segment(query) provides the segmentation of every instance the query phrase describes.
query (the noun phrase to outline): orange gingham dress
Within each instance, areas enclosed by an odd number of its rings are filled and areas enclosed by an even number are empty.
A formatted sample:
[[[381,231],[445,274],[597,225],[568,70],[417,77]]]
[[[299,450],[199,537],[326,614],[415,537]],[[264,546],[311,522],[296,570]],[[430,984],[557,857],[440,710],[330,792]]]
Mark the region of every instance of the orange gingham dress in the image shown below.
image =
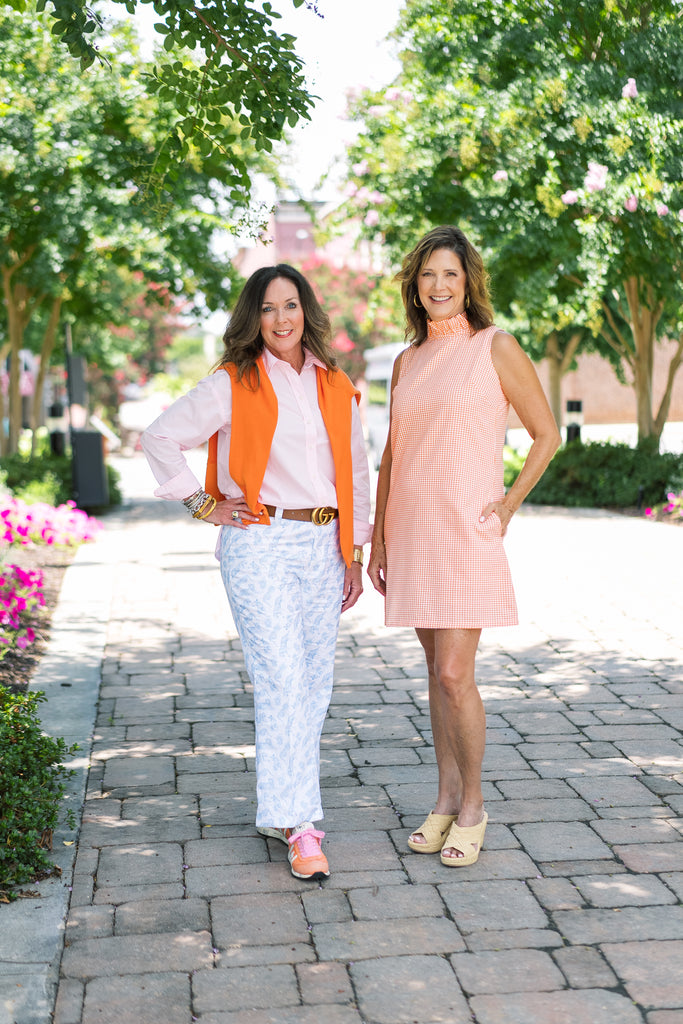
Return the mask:
[[[491,359],[491,341],[497,329],[495,325],[472,334],[464,313],[438,322],[428,321],[428,338],[419,346],[405,349],[393,397],[391,433],[392,466],[385,522],[387,561],[386,625],[431,628],[475,628],[517,624],[515,596],[497,514],[491,513],[482,524],[479,520],[483,507],[504,496],[502,454],[509,406]]]

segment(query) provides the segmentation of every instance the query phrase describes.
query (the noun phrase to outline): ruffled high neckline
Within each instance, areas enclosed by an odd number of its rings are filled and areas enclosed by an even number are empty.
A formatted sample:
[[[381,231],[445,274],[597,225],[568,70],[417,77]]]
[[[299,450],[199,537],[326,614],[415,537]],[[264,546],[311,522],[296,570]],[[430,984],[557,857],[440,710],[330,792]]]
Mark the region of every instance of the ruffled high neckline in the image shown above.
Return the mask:
[[[442,337],[455,334],[465,334],[469,336],[472,332],[466,314],[463,312],[454,316],[438,321],[427,320],[428,338],[433,338]]]

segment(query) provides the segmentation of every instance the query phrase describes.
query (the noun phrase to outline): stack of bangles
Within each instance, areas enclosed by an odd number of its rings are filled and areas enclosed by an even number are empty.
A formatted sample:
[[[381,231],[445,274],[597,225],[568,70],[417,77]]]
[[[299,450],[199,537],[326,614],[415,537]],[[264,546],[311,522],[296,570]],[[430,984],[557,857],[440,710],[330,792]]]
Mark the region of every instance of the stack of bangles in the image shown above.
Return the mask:
[[[195,519],[204,519],[214,511],[217,503],[215,498],[199,488],[193,495],[183,500],[183,504]]]

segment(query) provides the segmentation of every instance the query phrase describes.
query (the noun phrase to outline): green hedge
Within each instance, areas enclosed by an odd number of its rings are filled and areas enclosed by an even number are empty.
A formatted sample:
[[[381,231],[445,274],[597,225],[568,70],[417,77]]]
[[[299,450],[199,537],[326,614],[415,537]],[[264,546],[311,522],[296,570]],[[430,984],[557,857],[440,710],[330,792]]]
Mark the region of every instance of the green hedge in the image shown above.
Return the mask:
[[[531,503],[577,507],[610,507],[621,508],[652,505],[662,502],[669,491],[679,491],[683,486],[683,455],[671,453],[659,453],[654,445],[645,443],[634,449],[625,444],[573,441],[558,450],[541,480],[526,499]]]
[[[43,734],[37,708],[46,698],[42,692],[18,693],[0,685],[0,889],[30,882],[43,872],[51,870],[53,866],[47,852],[51,847],[52,833],[59,823],[61,807],[65,792],[64,781],[75,773],[63,766],[63,760],[77,751],[77,746],[68,747],[62,738],[54,739]],[[70,828],[76,827],[73,812],[67,810],[65,817]]]
[[[28,453],[17,453],[0,458],[0,485],[6,489],[14,496],[30,503],[38,501],[57,506],[73,498],[72,469],[72,460],[69,455],[57,456],[51,452],[48,439],[42,437],[33,456]],[[106,469],[109,486],[110,506],[119,505],[122,499],[119,483],[120,475],[112,466],[106,463]]]

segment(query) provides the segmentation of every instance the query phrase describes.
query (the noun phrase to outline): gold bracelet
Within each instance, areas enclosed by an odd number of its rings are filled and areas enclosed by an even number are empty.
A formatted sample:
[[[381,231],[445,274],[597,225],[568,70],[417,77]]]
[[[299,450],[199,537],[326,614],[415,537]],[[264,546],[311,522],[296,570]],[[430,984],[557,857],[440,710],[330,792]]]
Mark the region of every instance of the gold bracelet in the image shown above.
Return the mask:
[[[210,504],[211,500],[211,496],[207,494],[203,494],[198,502],[196,507],[192,513],[193,518],[199,517],[204,510],[207,509]]]
[[[209,499],[203,507],[195,514],[194,518],[204,520],[207,516],[213,512],[217,504],[216,499],[210,495]]]
[[[363,563],[363,548],[359,546],[353,546],[353,555],[352,562],[358,562],[362,567]]]

